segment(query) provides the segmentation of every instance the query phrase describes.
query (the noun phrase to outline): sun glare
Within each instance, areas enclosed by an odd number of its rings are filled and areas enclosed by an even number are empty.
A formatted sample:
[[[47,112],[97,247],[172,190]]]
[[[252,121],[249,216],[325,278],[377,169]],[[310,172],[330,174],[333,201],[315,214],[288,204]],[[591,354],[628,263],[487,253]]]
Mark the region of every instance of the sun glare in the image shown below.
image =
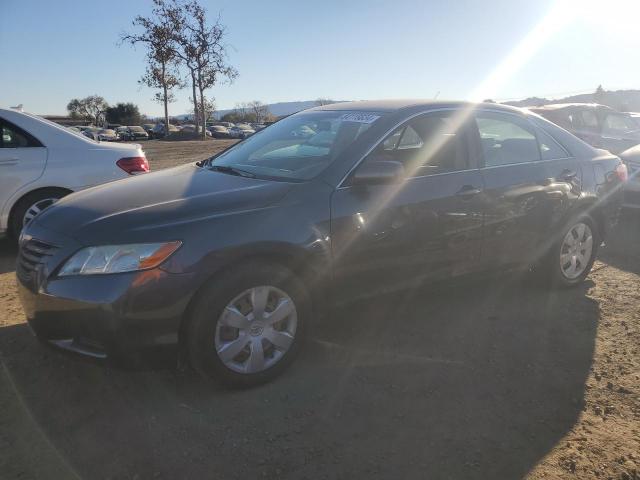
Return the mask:
[[[635,28],[638,24],[640,16],[640,0],[612,0],[605,2],[601,0],[557,0],[549,11],[521,40],[481,83],[477,86],[469,96],[472,101],[481,101],[487,98],[499,97],[502,88],[522,67],[526,65],[537,52],[560,31],[575,22],[580,21],[584,22],[592,28],[599,29],[603,35],[615,34],[635,36]]]

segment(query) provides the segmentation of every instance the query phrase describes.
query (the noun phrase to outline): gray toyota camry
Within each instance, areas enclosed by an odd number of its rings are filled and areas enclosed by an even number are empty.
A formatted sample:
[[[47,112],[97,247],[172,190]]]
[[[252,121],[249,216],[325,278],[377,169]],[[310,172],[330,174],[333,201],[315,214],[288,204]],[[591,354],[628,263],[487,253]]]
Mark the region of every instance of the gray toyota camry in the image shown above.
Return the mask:
[[[21,299],[32,329],[44,342],[89,356],[114,358],[164,349],[183,353],[201,374],[235,384],[252,385],[272,378],[289,365],[300,348],[306,327],[326,314],[334,301],[476,272],[533,267],[555,287],[576,285],[588,275],[598,248],[617,215],[626,168],[617,157],[593,148],[560,128],[531,113],[500,105],[423,101],[368,101],[327,105],[291,115],[207,160],[100,186],[68,196],[36,217],[22,232],[17,269]]]

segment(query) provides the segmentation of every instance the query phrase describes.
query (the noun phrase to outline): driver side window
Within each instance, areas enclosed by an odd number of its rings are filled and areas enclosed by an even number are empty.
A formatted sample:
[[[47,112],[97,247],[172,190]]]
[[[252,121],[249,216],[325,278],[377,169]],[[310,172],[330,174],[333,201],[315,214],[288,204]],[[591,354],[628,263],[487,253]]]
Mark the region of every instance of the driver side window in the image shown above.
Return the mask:
[[[455,116],[450,112],[436,112],[416,117],[398,128],[376,147],[370,158],[381,160],[399,161],[403,166],[407,177],[417,177],[469,169],[469,165],[464,132]]]

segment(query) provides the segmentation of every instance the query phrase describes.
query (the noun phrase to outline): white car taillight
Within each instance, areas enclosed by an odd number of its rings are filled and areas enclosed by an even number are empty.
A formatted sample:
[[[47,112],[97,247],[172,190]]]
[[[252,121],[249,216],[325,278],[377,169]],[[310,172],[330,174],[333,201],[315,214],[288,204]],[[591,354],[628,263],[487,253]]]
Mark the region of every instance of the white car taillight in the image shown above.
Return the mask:
[[[128,174],[133,175],[141,173],[145,173],[149,172],[149,164],[145,156],[141,156],[139,157],[128,157],[122,158],[115,163]]]

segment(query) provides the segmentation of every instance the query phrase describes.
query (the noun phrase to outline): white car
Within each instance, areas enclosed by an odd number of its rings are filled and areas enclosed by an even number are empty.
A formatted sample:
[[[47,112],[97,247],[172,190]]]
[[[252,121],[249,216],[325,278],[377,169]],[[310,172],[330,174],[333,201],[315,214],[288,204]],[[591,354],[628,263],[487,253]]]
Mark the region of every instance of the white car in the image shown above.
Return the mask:
[[[248,137],[254,134],[255,130],[252,129],[250,125],[244,124],[236,124],[235,126],[229,129],[229,134],[231,138],[238,138],[243,139]]]
[[[37,116],[13,110],[0,109],[0,237],[7,234],[16,240],[24,225],[43,209],[70,193],[110,181],[126,178],[131,175],[149,172],[148,162],[140,145],[126,144],[100,143],[70,131],[66,128]]]

